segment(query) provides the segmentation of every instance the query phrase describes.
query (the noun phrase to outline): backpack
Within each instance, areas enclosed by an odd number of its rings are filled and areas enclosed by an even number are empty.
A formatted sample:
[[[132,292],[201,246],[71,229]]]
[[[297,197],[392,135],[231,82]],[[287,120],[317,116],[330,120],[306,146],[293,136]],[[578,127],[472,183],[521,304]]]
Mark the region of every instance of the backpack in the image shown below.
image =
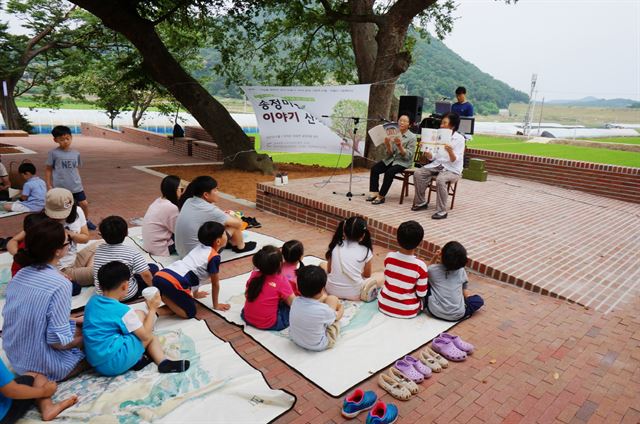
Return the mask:
[[[185,136],[185,133],[183,128],[177,123],[176,123],[173,128],[173,138],[181,138]]]

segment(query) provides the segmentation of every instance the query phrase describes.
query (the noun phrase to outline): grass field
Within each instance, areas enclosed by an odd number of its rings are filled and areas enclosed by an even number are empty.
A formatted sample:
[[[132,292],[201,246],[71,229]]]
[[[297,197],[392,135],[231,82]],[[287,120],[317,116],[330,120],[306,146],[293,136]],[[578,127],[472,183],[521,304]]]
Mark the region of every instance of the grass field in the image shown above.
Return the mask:
[[[590,141],[595,141],[609,143],[633,144],[640,145],[640,136],[636,137],[622,137],[600,138],[592,138],[586,140]]]
[[[623,166],[640,167],[640,154],[636,152],[615,151],[607,149],[555,144],[548,144],[528,143],[519,139],[499,137],[494,137],[479,135],[475,135],[472,141],[467,144],[468,147],[495,151],[515,153],[546,157],[557,158],[590,162]]]

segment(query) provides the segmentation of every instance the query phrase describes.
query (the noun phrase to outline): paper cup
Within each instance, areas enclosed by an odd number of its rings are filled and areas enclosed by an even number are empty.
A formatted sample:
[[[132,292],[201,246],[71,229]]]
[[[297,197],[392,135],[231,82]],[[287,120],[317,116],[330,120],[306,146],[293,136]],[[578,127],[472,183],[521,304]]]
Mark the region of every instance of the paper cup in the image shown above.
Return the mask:
[[[146,301],[150,301],[151,300],[159,293],[159,289],[155,287],[148,287],[144,289],[143,288],[142,295]]]

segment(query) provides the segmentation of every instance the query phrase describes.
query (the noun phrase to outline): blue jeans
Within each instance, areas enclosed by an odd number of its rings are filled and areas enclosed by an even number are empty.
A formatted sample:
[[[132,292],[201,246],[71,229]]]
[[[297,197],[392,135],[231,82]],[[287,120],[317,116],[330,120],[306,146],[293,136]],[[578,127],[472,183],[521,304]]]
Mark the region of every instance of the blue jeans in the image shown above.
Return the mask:
[[[271,327],[267,329],[262,329],[268,331],[280,331],[289,327],[289,320],[290,306],[283,302],[280,302],[278,306],[276,323]],[[244,307],[241,312],[241,318],[249,325],[254,326],[245,319],[244,312]]]

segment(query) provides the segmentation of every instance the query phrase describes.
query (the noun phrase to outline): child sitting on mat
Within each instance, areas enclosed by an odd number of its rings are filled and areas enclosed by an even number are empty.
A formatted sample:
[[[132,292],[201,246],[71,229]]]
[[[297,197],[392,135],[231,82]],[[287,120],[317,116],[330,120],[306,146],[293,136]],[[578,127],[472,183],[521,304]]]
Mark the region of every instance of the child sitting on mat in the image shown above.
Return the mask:
[[[295,240],[291,240],[284,243],[281,249],[284,262],[282,263],[281,273],[289,282],[295,295],[299,297],[300,293],[298,289],[296,271],[304,265],[301,260],[304,255],[304,248],[302,242]]]
[[[119,375],[131,370],[140,370],[152,362],[157,363],[159,373],[183,372],[189,369],[190,364],[189,360],[171,360],[166,358],[159,340],[153,333],[153,327],[160,301],[158,295],[147,301],[148,313],[141,311],[134,311],[130,306],[120,303],[128,294],[131,274],[128,266],[118,261],[113,261],[102,266],[98,272],[98,280],[103,295],[94,295],[86,305],[83,324],[84,348],[88,362],[102,375],[111,376]]]
[[[372,273],[372,261],[373,257],[371,237],[365,219],[355,216],[340,222],[326,253],[328,278],[326,289],[327,293],[336,296],[341,299],[354,300],[361,300],[367,302],[375,300],[379,290],[384,282],[384,276],[382,272]]]
[[[385,283],[378,296],[378,306],[380,311],[387,315],[398,318],[413,318],[420,312],[421,306],[420,298],[426,296],[428,285],[428,278],[427,265],[415,256],[415,251],[422,241],[424,236],[423,227],[416,221],[402,222],[397,231],[397,240],[400,247],[399,251],[389,253],[384,260],[385,270]]]
[[[18,241],[17,236],[15,239],[11,239],[7,244],[7,249],[14,258],[11,268],[11,276],[14,277],[19,270],[25,266],[20,263],[20,256],[19,254],[16,261],[16,255],[20,250],[25,249],[26,245],[24,238]],[[24,233],[37,224],[50,218],[41,213],[33,213],[25,216],[23,220],[23,229]]]
[[[78,397],[74,395],[57,403],[53,403],[51,397],[57,391],[57,384],[40,374],[28,374],[15,377],[13,373],[7,368],[4,362],[0,359],[0,423],[15,423],[27,413],[34,402],[40,411],[43,421],[49,421],[54,419],[63,411],[73,405],[77,402]]]
[[[280,250],[274,246],[265,246],[253,256],[253,264],[256,269],[251,274],[247,283],[245,295],[246,299],[244,307],[241,314],[246,323],[259,329],[279,331],[289,327],[289,318],[290,306],[295,296],[290,284],[280,273],[283,259]]]
[[[36,175],[36,167],[31,163],[26,162],[19,165],[18,172],[25,181],[24,185],[21,191],[19,200],[13,203],[9,202],[3,205],[5,210],[11,212],[40,212],[44,209],[45,203],[45,198],[47,190],[46,183]]]
[[[344,311],[343,306],[336,296],[326,295],[323,290],[327,281],[327,274],[320,266],[302,266],[298,271],[298,285],[301,295],[293,300],[290,313],[290,336],[293,342],[303,348],[314,351],[322,351],[333,347],[339,334],[340,328],[338,321],[342,318]]]
[[[205,298],[207,293],[198,291],[199,286],[204,279],[210,279],[212,287],[212,300],[213,308],[217,310],[228,310],[231,305],[219,303],[219,270],[221,259],[218,252],[227,244],[227,238],[224,226],[218,222],[210,221],[201,225],[197,235],[200,244],[189,252],[184,258],[173,263],[155,274],[152,284],[160,290],[163,302],[176,314],[183,318],[195,318],[196,311],[195,298]]]
[[[93,260],[93,269],[94,283],[97,293],[101,295],[101,291],[98,280],[98,271],[105,264],[112,261],[118,261],[126,264],[129,268],[131,274],[131,278],[128,287],[128,291],[122,300],[125,301],[139,297],[143,289],[152,285],[152,281],[153,275],[158,269],[157,265],[148,263],[138,248],[123,244],[124,240],[128,235],[128,226],[126,221],[120,216],[109,216],[101,221],[99,228],[100,233],[105,242],[96,248]]]
[[[465,268],[467,260],[467,251],[459,242],[451,241],[444,245],[441,251],[437,252],[431,260],[428,269],[429,287],[425,304],[425,310],[435,318],[447,321],[457,321],[468,318],[485,304],[480,295],[471,295],[467,288],[468,280]]]

